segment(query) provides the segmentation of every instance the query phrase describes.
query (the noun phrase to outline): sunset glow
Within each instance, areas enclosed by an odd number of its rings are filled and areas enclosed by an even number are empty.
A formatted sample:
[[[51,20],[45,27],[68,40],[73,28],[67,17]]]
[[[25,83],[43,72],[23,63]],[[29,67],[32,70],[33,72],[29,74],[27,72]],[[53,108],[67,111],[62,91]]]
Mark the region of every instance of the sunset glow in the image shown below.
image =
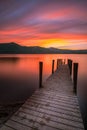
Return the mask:
[[[0,3],[0,43],[16,42],[17,43],[24,46],[34,46],[49,47],[53,47],[67,49],[87,49],[87,1],[85,0],[1,0]]]

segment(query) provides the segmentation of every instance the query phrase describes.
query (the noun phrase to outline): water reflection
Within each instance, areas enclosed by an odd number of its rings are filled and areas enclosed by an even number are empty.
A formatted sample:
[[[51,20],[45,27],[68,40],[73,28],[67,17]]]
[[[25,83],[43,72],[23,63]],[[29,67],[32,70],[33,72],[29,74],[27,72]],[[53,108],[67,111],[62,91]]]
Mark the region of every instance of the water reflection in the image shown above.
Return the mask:
[[[55,70],[57,62],[56,64],[57,59],[66,59],[66,62],[68,58],[70,58],[74,61],[72,62],[78,62],[79,64],[79,68],[78,83],[78,87],[79,95],[83,95],[81,96],[84,97],[87,87],[86,88],[87,84],[86,78],[87,76],[87,70],[85,69],[87,64],[86,57],[87,55],[68,55],[64,54],[56,55],[57,54],[51,55],[48,54],[44,55],[1,55],[0,58],[0,92],[1,92],[0,96],[0,100],[2,101],[6,100],[5,101],[9,100],[7,101],[17,100],[18,97],[18,100],[23,100],[24,96],[27,95],[28,91],[30,94],[31,89],[33,90],[37,88],[38,86],[39,65],[39,61],[43,61],[44,62],[43,67],[43,83],[52,72],[52,61],[54,58],[55,62]],[[13,94],[12,95],[12,96],[9,95]],[[14,93],[15,91],[15,95]]]
[[[38,87],[38,78],[37,74],[38,64],[31,59],[32,58],[12,57],[0,57],[0,103],[5,103],[19,101],[23,101],[32,94],[34,90]],[[34,81],[36,82],[33,82]]]
[[[0,63],[5,63],[3,62],[7,63],[5,62],[9,63],[13,63],[13,64],[18,62],[20,59],[19,57],[0,57]]]

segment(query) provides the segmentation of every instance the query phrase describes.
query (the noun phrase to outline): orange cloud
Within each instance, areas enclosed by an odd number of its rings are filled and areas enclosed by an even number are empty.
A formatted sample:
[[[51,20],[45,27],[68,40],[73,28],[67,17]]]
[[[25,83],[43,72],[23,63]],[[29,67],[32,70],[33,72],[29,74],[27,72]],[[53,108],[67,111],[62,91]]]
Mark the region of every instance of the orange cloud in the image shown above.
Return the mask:
[[[0,13],[1,20],[0,21],[0,42],[16,42],[21,45],[30,46],[37,46],[50,47],[68,46],[73,43],[74,45],[79,43],[83,44],[84,48],[86,47],[87,39],[87,16],[86,18],[87,12],[86,14],[87,10],[86,2],[78,1],[72,1],[74,0],[67,1],[63,0],[62,2],[60,1],[55,0],[51,1],[52,0],[42,1],[29,1],[25,2],[22,0],[21,1],[21,3],[16,1],[14,1],[14,7],[10,6],[13,4],[11,3],[8,4],[3,2],[1,6],[1,2],[0,5],[0,7],[2,7],[4,8],[1,8]]]

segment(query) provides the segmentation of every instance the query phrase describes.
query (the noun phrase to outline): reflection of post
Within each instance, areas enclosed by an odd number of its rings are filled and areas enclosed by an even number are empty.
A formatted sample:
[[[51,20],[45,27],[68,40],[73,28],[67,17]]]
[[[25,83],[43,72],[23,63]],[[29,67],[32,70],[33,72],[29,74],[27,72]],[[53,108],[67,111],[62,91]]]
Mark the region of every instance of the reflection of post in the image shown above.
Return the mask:
[[[39,62],[39,88],[43,87],[42,86],[42,80],[43,68],[43,62]]]
[[[73,70],[73,78],[74,88],[74,92],[77,93],[77,82],[78,70],[78,63],[74,63]]]
[[[54,72],[54,60],[52,60],[52,75]]]

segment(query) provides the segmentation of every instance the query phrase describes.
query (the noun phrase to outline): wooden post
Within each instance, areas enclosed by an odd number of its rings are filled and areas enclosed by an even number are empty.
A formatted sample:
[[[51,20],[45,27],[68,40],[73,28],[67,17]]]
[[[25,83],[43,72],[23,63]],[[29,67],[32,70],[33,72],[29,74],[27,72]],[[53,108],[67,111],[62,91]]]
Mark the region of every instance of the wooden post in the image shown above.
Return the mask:
[[[58,58],[57,60],[57,70],[58,68]]]
[[[57,59],[57,68],[58,70],[59,66],[61,66],[63,63],[62,59]]]
[[[73,68],[73,80],[74,88],[74,92],[77,93],[77,82],[78,70],[78,63],[74,63]]]
[[[70,60],[70,75],[72,75],[72,60]]]
[[[70,59],[68,59],[68,64],[70,72],[70,75],[72,75],[72,60]]]
[[[70,71],[70,59],[68,59],[68,65]]]
[[[63,64],[67,63],[66,62],[66,59],[65,58]]]
[[[52,60],[52,75],[54,72],[54,60]]]
[[[42,80],[43,68],[43,62],[39,62],[39,88],[43,87],[42,86]]]
[[[63,65],[63,59],[61,59],[61,65]]]

